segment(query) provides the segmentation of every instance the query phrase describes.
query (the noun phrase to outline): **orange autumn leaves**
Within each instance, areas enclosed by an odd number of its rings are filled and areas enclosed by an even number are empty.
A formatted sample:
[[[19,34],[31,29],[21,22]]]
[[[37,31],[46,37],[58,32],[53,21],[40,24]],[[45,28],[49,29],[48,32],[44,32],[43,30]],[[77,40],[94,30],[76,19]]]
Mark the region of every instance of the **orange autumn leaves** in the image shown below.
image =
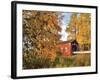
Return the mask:
[[[55,45],[59,42],[60,35],[59,37],[58,32],[59,31],[61,30],[59,24],[60,26],[61,14],[56,12],[40,11],[39,11],[23,10],[23,45],[24,43],[23,48],[23,52],[24,50],[23,56],[26,55],[31,57],[31,58],[27,57],[23,57],[23,63],[24,61],[23,66],[24,68],[29,68],[30,66],[28,67],[28,65],[34,66],[30,68],[35,68],[37,63],[38,67],[40,66],[40,68],[44,67],[45,63],[43,62],[46,61],[48,61],[47,65],[50,62],[54,61],[56,57],[56,49]],[[29,58],[30,61],[28,61],[28,58]],[[40,61],[42,60],[43,60],[42,62]],[[35,63],[36,61],[36,64],[33,64]],[[35,57],[35,61],[34,59]],[[40,63],[38,62],[40,62],[42,63]],[[39,65],[41,64],[41,66]]]

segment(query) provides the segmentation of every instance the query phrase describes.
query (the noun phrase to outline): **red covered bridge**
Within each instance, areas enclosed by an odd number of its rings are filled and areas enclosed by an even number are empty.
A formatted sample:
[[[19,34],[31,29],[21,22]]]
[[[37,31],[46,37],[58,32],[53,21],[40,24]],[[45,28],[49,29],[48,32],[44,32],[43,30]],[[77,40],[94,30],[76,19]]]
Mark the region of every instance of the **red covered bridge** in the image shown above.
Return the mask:
[[[61,52],[64,56],[68,56],[72,55],[72,54],[73,51],[77,51],[78,49],[78,44],[76,40],[69,40],[71,41],[66,41],[62,42],[57,45],[57,48],[59,48]]]

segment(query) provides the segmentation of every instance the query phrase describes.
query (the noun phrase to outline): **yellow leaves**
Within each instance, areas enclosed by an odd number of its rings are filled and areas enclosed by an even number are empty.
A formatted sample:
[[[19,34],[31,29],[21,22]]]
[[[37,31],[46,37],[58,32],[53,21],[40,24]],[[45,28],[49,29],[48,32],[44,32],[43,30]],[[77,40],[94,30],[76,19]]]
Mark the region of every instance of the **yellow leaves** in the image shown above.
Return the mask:
[[[37,14],[37,12],[33,11],[35,12],[31,12],[32,16],[36,16]]]
[[[90,33],[91,26],[90,28],[91,24],[90,26],[91,23],[89,22],[91,21],[90,14],[88,13],[79,13],[81,14],[77,16],[77,14],[75,13],[73,13],[70,20],[69,25],[70,26],[66,29],[67,33],[68,31],[72,37],[75,37],[76,37],[76,38],[78,41],[80,43],[86,39],[89,39],[87,41],[90,39],[85,37],[89,37]],[[75,32],[71,31],[74,29],[76,29]],[[71,33],[73,32],[74,34]],[[77,36],[75,36],[75,35],[76,35]]]
[[[79,23],[82,23],[79,25],[79,33],[78,36],[82,37],[80,39],[83,39],[81,40],[81,44],[82,42],[87,41],[86,43],[89,42],[89,38],[91,38],[89,37],[92,34],[90,32],[91,27],[90,27],[90,15],[88,13],[84,13],[84,14],[82,13],[82,14],[81,13],[79,18]],[[79,38],[78,38],[79,39]]]
[[[80,15],[78,15],[75,13],[74,12],[70,18],[70,21],[68,26],[70,26],[66,29],[66,33],[67,31],[69,33],[68,40],[72,40],[76,39],[78,41],[80,49],[81,51],[81,48],[84,48],[83,45],[88,44],[88,48],[91,43],[91,36],[90,38],[91,34],[91,14],[87,13],[79,13],[81,14],[77,13]]]

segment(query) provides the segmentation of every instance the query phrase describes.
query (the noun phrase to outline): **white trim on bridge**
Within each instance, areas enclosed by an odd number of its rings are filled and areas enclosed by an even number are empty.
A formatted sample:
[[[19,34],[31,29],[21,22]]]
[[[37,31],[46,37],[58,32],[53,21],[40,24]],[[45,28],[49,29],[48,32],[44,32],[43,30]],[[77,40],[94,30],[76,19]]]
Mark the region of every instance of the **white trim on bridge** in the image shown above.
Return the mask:
[[[78,54],[87,53],[91,53],[91,51],[74,51],[73,54]]]

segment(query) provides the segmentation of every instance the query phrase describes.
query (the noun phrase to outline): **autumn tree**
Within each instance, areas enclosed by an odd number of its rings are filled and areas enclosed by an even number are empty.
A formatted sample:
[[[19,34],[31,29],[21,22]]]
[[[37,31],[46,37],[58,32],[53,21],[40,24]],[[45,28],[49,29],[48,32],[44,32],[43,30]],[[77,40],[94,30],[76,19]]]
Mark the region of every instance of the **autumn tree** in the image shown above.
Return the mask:
[[[66,32],[70,33],[69,34],[68,39],[71,40],[69,39],[73,39],[77,40],[80,46],[80,50],[90,50],[90,46],[91,42],[90,44],[91,38],[91,20],[90,22],[91,18],[91,17],[89,13],[73,13],[70,18],[69,25],[67,26],[69,26],[66,30]]]
[[[90,50],[91,38],[91,20],[90,22],[91,18],[91,17],[89,13],[80,13],[80,15],[78,19],[78,25],[77,23],[78,29],[77,40],[80,44],[81,46],[82,44],[82,48],[80,49],[85,50],[83,49],[87,50]]]
[[[77,22],[77,13],[73,13],[70,18],[70,20],[67,28],[66,31],[67,32],[69,33],[68,40],[72,40],[76,39],[77,27],[78,29]]]
[[[60,36],[58,35],[58,31],[60,31],[60,21],[61,17],[60,19],[61,14],[56,12],[42,11],[37,11],[27,10],[23,10],[23,15],[22,13],[23,17],[23,60],[25,64],[23,64],[24,68],[38,68],[47,67],[49,62],[46,65],[46,61],[53,61],[55,59],[56,55],[56,45],[59,41]],[[34,58],[33,62],[31,62],[33,58]],[[35,60],[39,61],[35,63]],[[41,59],[43,62],[41,63]],[[31,66],[28,65],[31,64]],[[40,62],[41,64],[40,66]],[[27,65],[29,66],[26,66]]]

